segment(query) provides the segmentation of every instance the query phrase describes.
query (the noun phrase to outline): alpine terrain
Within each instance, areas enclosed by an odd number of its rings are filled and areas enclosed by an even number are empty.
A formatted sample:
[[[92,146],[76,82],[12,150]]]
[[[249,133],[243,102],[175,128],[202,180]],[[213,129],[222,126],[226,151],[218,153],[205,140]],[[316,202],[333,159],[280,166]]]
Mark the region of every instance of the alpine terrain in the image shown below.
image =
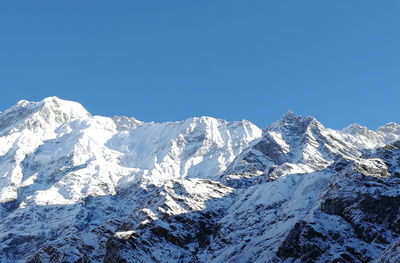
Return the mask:
[[[207,117],[191,118],[183,121],[162,123],[142,122],[133,118],[93,116],[77,103],[50,97],[40,102],[21,101],[11,108],[0,113],[0,262],[81,262],[318,262],[400,262],[400,125],[391,122],[374,132],[355,123],[340,131],[326,128],[313,117],[300,117],[289,111],[281,119],[262,130],[247,120],[233,122]]]

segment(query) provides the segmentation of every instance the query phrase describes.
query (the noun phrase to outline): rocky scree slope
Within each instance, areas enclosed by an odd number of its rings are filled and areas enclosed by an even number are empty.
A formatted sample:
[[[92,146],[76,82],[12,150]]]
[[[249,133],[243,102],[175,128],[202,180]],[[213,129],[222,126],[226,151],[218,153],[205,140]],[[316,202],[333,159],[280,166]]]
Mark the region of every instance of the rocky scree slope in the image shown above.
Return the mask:
[[[400,194],[398,185],[400,180],[400,126],[391,122],[374,132],[356,124],[339,131],[326,128],[312,117],[302,118],[290,112],[264,130],[247,121],[229,122],[208,117],[194,118],[179,122],[147,123],[126,117],[108,117],[93,116],[77,103],[51,97],[39,102],[20,101],[16,105],[0,114],[0,262],[400,262]]]

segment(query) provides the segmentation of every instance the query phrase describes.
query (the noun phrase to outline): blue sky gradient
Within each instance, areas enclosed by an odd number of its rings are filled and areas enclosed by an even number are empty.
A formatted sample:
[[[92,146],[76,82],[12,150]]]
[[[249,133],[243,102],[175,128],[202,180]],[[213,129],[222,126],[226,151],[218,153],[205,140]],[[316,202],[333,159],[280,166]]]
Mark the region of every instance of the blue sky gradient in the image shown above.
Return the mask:
[[[0,6],[0,111],[8,108],[21,99],[40,100],[48,95],[81,102],[93,115],[128,115],[144,121],[173,121],[195,116],[206,115],[231,120],[248,119],[263,128],[280,117],[289,109],[302,116],[314,116],[327,127],[340,128],[356,122],[374,129],[390,121],[400,123],[400,1],[156,1],[1,1]]]

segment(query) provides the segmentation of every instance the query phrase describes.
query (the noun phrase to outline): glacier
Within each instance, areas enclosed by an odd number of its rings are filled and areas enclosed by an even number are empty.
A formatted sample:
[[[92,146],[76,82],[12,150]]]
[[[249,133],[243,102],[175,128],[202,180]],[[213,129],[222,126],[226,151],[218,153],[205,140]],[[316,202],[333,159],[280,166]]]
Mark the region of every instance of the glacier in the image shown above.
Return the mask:
[[[93,116],[79,103],[50,97],[38,102],[22,101],[0,113],[0,262],[286,262],[400,262],[400,124],[389,123],[374,131],[355,123],[339,131],[327,128],[314,118],[298,116],[289,111],[279,120],[263,129],[245,120],[230,122],[210,117],[194,117],[183,121],[159,123],[143,122],[131,117],[119,116],[109,117]]]

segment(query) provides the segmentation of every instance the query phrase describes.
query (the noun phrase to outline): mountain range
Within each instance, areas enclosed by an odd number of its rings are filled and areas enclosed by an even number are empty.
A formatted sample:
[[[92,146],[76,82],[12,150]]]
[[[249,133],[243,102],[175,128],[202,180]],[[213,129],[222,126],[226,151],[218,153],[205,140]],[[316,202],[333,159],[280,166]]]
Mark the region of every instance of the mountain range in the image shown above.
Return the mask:
[[[298,116],[289,110],[281,119],[262,129],[246,120],[231,122],[210,117],[195,117],[183,121],[159,123],[143,122],[131,117],[118,116],[112,117],[93,116],[79,103],[49,97],[39,102],[21,101],[0,115],[0,262],[81,262],[306,262],[400,262],[400,124],[389,123],[374,131],[355,123],[341,130],[326,128],[314,118]]]

